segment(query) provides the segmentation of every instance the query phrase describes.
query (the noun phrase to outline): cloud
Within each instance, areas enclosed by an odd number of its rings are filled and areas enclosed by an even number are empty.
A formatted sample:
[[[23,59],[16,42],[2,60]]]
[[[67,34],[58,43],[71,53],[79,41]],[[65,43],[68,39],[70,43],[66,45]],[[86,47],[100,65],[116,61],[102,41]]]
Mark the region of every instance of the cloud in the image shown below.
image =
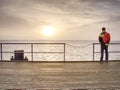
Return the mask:
[[[100,0],[64,0],[66,1],[62,0],[50,0],[52,1],[46,0],[26,0],[22,1],[24,0],[19,1],[21,0],[14,1],[16,0],[11,0],[11,1],[11,4],[10,1],[10,0],[5,0],[1,0],[3,6],[7,6],[7,9],[2,9],[8,11],[8,14],[11,14],[11,16],[16,17],[14,16],[18,17],[18,21],[19,19],[19,18],[29,21],[34,22],[38,22],[36,21],[44,22],[38,19],[39,18],[46,18],[46,16],[49,20],[49,18],[59,16],[57,17],[63,20],[69,19],[66,21],[71,21],[71,22],[73,21],[74,22],[76,17],[76,19],[84,19],[88,18],[95,19],[98,17],[104,17],[99,15],[101,15],[101,14],[97,12],[101,12],[100,11],[96,9],[97,5],[99,5],[94,3],[99,3],[98,1]],[[8,1],[9,1],[8,3],[7,1]]]
[[[88,28],[84,28],[88,26],[90,27],[90,28],[99,25],[97,24],[101,24],[101,25],[105,23],[108,24],[112,22],[114,23],[114,24],[119,22],[120,18],[119,13],[120,15],[120,9],[119,11],[120,5],[120,0],[0,0],[0,28],[5,28],[9,30],[14,27],[14,30],[18,30],[20,27],[24,32],[26,29],[30,30],[28,29],[34,30],[35,27],[39,27],[43,25],[48,24],[59,26],[61,30],[69,32],[79,32],[83,30],[87,30]],[[89,29],[88,32],[90,31]]]
[[[14,27],[14,30],[17,26],[17,28],[24,27],[28,26],[28,23],[24,18],[20,17],[21,13],[20,11],[19,13],[19,8],[20,8],[22,7],[17,8],[17,5],[21,3],[20,2],[23,0],[20,1],[20,0],[15,1],[17,0],[0,0],[0,28],[9,28],[11,31],[11,27],[13,29]]]
[[[27,22],[23,19],[16,16],[13,16],[7,13],[3,12],[1,12],[0,15],[0,27],[8,27],[8,26],[12,27],[16,27],[17,24],[17,28],[19,26],[25,25],[23,24],[27,24]]]

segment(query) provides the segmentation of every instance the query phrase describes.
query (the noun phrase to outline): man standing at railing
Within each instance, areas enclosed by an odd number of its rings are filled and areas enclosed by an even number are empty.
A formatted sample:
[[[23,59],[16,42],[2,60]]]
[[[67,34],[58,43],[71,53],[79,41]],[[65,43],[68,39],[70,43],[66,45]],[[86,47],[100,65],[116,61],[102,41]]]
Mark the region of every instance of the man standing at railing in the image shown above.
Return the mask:
[[[101,47],[101,52],[100,63],[103,64],[103,61],[104,51],[105,49],[105,59],[107,64],[108,62],[108,46],[110,42],[110,35],[107,31],[106,33],[106,28],[104,26],[102,29],[102,32],[99,36],[99,40]]]

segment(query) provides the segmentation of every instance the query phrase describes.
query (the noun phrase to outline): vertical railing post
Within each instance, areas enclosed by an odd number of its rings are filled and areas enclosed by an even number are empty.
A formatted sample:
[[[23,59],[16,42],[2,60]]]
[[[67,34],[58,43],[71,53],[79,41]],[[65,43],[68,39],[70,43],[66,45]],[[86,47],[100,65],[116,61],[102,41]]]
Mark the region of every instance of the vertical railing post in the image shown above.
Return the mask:
[[[31,43],[31,59],[33,62],[33,43]]]
[[[65,61],[65,57],[66,55],[65,56],[66,52],[65,54],[66,50],[66,44],[64,42],[64,63]]]
[[[1,62],[2,60],[2,43],[0,44],[1,50],[0,54],[1,52]]]
[[[95,47],[94,44],[96,43],[93,43],[93,62],[94,60],[94,51]]]

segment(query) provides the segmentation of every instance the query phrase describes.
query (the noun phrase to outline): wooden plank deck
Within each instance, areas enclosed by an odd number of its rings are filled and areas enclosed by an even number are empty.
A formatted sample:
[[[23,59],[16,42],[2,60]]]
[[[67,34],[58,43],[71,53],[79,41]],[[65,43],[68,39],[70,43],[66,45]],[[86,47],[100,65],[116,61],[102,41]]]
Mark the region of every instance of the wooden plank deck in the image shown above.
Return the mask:
[[[81,62],[63,63],[50,63],[32,62],[0,62],[0,90],[120,90],[120,61],[116,62],[112,62],[101,64],[97,62]]]

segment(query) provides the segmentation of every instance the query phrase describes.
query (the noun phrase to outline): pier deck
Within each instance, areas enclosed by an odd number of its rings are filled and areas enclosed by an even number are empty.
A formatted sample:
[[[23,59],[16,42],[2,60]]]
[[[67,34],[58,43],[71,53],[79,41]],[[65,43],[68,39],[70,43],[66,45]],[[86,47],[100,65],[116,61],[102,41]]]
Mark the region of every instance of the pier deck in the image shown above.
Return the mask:
[[[32,62],[0,62],[0,90],[120,90],[120,61],[116,61],[118,62],[112,62],[101,64],[97,62],[83,62],[57,63],[50,63]]]

